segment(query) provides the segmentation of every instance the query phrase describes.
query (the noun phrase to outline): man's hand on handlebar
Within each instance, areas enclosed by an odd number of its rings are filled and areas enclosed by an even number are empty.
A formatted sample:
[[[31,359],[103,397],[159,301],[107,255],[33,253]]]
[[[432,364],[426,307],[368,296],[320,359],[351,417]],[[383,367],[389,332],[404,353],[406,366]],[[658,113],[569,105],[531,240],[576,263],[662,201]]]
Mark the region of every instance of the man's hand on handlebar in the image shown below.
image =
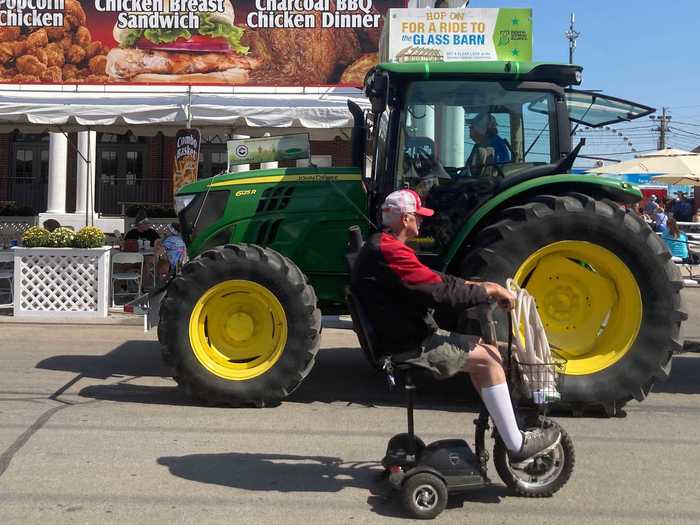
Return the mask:
[[[499,284],[491,282],[481,282],[465,281],[466,284],[471,285],[479,285],[483,287],[489,297],[497,302],[498,306],[504,310],[509,311],[515,307],[516,298],[514,294]]]

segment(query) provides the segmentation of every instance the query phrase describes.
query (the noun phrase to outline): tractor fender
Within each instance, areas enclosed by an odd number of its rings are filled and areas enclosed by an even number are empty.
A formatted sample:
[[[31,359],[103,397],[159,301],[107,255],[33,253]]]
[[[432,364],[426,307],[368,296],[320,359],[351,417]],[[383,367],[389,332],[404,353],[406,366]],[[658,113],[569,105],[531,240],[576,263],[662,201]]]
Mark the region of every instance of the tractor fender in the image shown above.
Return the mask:
[[[536,195],[558,195],[574,192],[585,194],[597,199],[606,198],[627,205],[633,204],[640,201],[643,197],[642,193],[635,185],[616,179],[592,175],[560,174],[540,177],[524,181],[506,188],[481,204],[474,212],[462,227],[453,240],[442,263],[441,270],[445,271],[451,267],[453,261],[460,261],[458,257],[469,243],[469,238],[493,220],[500,210],[522,203]]]

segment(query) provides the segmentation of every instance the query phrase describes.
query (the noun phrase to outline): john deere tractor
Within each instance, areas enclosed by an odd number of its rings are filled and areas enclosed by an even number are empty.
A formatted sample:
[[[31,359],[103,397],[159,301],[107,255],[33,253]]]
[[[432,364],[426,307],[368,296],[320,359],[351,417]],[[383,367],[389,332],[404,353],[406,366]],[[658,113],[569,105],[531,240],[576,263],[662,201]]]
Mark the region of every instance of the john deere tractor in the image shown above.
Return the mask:
[[[553,351],[567,360],[562,400],[572,406],[601,405],[613,410],[631,399],[643,400],[656,381],[668,377],[673,354],[683,348],[679,328],[686,317],[680,294],[682,282],[664,244],[641,219],[624,208],[641,200],[640,190],[620,180],[569,173],[581,145],[571,143],[578,125],[599,126],[646,116],[653,109],[596,93],[568,89],[581,82],[580,66],[498,61],[472,62],[380,64],[368,74],[364,87],[372,110],[348,104],[356,122],[353,131],[353,167],[272,169],[226,174],[187,185],[178,192],[179,217],[191,259],[163,293],[158,330],[165,360],[173,367],[175,380],[200,402],[261,405],[278,402],[298,388],[313,367],[320,342],[321,314],[345,313],[344,293],[349,278],[345,257],[349,226],[358,225],[366,236],[380,227],[378,208],[386,194],[399,188],[413,187],[437,213],[423,228],[413,247],[430,267],[469,278],[500,282],[512,277],[535,296]],[[474,138],[474,121],[486,118],[489,140]]]

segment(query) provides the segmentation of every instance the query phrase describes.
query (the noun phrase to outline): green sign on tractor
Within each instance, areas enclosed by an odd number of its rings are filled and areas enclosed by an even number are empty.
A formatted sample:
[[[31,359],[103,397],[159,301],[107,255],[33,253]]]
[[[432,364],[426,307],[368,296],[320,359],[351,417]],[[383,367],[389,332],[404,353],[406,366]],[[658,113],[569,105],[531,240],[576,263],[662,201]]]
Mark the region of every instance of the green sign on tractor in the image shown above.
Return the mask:
[[[570,89],[581,82],[580,66],[516,61],[420,62],[380,63],[367,75],[364,88],[372,110],[349,104],[353,117],[353,167],[269,169],[226,174],[186,185],[177,192],[179,215],[191,260],[161,294],[149,298],[152,304],[161,300],[158,330],[165,360],[173,367],[175,380],[196,399],[209,403],[275,403],[290,395],[312,370],[320,343],[321,315],[344,313],[348,272],[345,259],[348,227],[359,224],[365,235],[380,227],[378,207],[388,193],[403,187],[414,188],[437,214],[425,221],[414,248],[430,267],[465,277],[503,283],[511,277],[535,297],[553,352],[567,359],[561,401],[576,408],[599,404],[612,411],[632,399],[643,400],[656,381],[668,377],[673,354],[683,347],[679,328],[686,317],[680,294],[682,280],[664,244],[641,219],[623,208],[642,199],[639,189],[619,180],[569,173],[582,144],[572,144],[572,128],[580,124],[593,127],[640,118],[654,109],[597,93]]]

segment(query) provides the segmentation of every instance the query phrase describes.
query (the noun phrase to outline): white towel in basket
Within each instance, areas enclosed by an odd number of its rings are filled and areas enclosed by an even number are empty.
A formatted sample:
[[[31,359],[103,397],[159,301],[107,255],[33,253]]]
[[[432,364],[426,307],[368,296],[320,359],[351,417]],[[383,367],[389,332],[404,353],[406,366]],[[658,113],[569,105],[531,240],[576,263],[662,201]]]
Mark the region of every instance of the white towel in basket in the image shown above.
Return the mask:
[[[513,343],[515,347],[514,358],[518,363],[538,365],[536,364],[554,363],[546,333],[536,307],[535,299],[525,290],[519,287],[512,279],[508,279],[506,283],[507,288],[516,296],[516,304],[511,317],[512,321]],[[561,399],[556,386],[554,366],[530,366],[520,366],[525,385],[536,402],[543,402]]]

